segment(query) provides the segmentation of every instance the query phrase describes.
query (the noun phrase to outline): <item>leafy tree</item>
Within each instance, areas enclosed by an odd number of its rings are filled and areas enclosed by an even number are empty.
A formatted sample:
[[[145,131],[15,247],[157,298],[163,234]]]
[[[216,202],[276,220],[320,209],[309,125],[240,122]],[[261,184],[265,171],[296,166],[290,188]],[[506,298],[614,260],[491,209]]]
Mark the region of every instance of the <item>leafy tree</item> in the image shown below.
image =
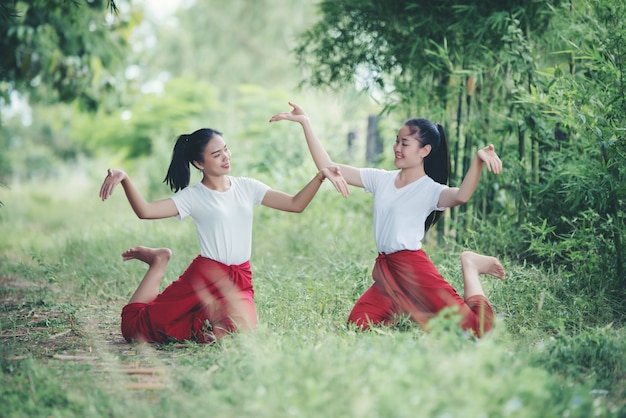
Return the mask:
[[[448,0],[438,2],[399,0],[390,1],[374,0],[327,0],[319,4],[323,19],[302,34],[296,53],[302,66],[308,70],[307,82],[313,85],[335,87],[350,82],[358,82],[389,106],[388,110],[396,107],[403,114],[427,112],[429,118],[442,121],[454,134],[449,136],[452,153],[452,181],[457,183],[469,167],[478,138],[487,138],[493,133],[495,122],[510,123],[496,120],[510,105],[510,99],[520,87],[527,91],[533,82],[531,76],[535,68],[532,39],[547,29],[554,10],[561,0],[539,2],[526,0],[463,2]],[[474,210],[483,217],[492,211],[491,206],[498,184],[494,182],[479,192]],[[525,159],[525,135],[519,133],[520,161]],[[518,107],[511,107],[511,112],[518,113]],[[464,206],[458,209],[464,211],[473,206]],[[465,228],[461,227],[456,233],[461,233]]]
[[[581,279],[576,285],[599,293],[606,290],[621,301],[626,287],[626,262],[624,255],[626,228],[626,92],[626,5],[618,0],[591,0],[575,8],[565,10],[568,18],[555,28],[568,43],[571,65],[564,69],[557,65],[537,75],[537,88],[525,95],[520,95],[520,101],[529,114],[534,114],[533,130],[544,139],[543,148],[544,164],[548,169],[542,173],[542,181],[532,188],[532,224],[526,227],[531,244],[526,255],[576,273]],[[559,130],[553,129],[558,122]]]
[[[122,49],[126,43],[124,33],[118,30],[128,25],[128,19],[117,19],[111,14],[117,10],[114,2],[109,0],[107,4],[112,13],[107,13],[104,0],[77,1],[53,0],[10,0],[3,3],[0,9],[0,48],[3,52],[0,56],[0,97],[7,103],[12,90],[28,96],[31,102],[38,101],[52,102],[59,101],[69,102],[77,99],[88,110],[97,109],[100,95],[106,92],[115,90],[117,84],[113,76],[115,70],[121,63]]]

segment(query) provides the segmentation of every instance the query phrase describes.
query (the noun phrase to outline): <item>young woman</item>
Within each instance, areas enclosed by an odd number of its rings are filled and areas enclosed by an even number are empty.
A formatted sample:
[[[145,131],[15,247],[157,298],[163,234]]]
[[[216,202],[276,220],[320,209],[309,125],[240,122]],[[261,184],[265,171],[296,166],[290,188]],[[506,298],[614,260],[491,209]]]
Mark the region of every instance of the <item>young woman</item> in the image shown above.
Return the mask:
[[[148,264],[148,270],[129,302],[123,309],[121,327],[124,338],[129,341],[160,342],[192,340],[209,344],[228,333],[255,328],[257,321],[250,265],[253,207],[259,204],[287,212],[302,212],[311,201],[326,176],[338,177],[328,169],[321,170],[300,192],[293,196],[272,189],[260,182],[250,178],[229,176],[231,165],[231,154],[220,132],[210,129],[199,129],[191,134],[180,136],[175,143],[172,159],[165,180],[175,194],[168,198],[147,203],[123,170],[109,169],[100,190],[100,196],[103,201],[110,197],[115,187],[120,183],[133,210],[140,219],[159,219],[177,216],[180,220],[190,215],[195,223],[200,245],[200,253],[180,277],[159,293],[162,278],[172,252],[166,248],[135,247],[122,253],[123,260],[136,259]],[[188,187],[190,180],[190,164],[203,173],[201,182]]]
[[[290,102],[291,112],[278,113],[271,118],[270,122],[285,120],[299,122],[303,128],[309,149],[318,168],[337,166],[343,176],[332,176],[331,181],[343,195],[348,195],[348,184],[363,188],[374,195],[373,220],[376,246],[379,253],[373,271],[374,284],[360,297],[349,316],[349,321],[366,330],[371,324],[391,323],[396,315],[409,314],[412,319],[427,328],[427,321],[446,306],[458,306],[462,318],[461,327],[481,336],[492,328],[494,316],[479,279],[479,274],[489,274],[504,280],[505,271],[497,259],[467,251],[461,254],[464,283],[464,298],[460,297],[453,287],[441,276],[422,248],[422,240],[429,227],[436,221],[443,210],[467,202],[477,187],[483,166],[487,165],[488,170],[497,174],[502,170],[502,164],[492,144],[478,151],[460,187],[448,187],[448,149],[443,127],[424,119],[409,119],[399,130],[394,147],[396,170],[390,171],[371,168],[358,168],[332,162],[316,135],[305,112],[298,106]]]

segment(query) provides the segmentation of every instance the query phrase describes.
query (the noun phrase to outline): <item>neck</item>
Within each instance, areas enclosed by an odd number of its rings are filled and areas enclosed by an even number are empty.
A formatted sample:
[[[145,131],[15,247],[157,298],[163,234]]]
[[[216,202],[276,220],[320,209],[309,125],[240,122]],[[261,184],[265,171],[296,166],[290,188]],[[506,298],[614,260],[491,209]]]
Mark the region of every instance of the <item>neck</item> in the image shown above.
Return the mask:
[[[402,186],[410,183],[426,175],[423,164],[418,166],[409,168],[402,168],[396,179],[397,186]]]
[[[202,184],[208,188],[214,190],[222,192],[228,190],[230,187],[230,181],[226,175],[212,176],[205,174],[203,175]]]

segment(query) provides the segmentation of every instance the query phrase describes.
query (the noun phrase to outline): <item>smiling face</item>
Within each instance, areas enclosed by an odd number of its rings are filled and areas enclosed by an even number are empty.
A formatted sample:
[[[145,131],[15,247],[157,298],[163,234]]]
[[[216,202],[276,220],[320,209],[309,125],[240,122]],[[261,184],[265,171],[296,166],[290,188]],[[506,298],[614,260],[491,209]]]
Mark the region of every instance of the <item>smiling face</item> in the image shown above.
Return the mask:
[[[216,176],[228,174],[230,171],[230,165],[231,153],[222,137],[216,134],[208,142],[202,154],[203,161],[194,161],[194,165],[203,171],[206,175]]]
[[[411,130],[408,126],[404,125],[399,131],[393,148],[395,157],[394,164],[397,168],[411,168],[423,164],[423,159],[430,151],[431,147],[430,145],[422,146],[418,134],[411,134]]]

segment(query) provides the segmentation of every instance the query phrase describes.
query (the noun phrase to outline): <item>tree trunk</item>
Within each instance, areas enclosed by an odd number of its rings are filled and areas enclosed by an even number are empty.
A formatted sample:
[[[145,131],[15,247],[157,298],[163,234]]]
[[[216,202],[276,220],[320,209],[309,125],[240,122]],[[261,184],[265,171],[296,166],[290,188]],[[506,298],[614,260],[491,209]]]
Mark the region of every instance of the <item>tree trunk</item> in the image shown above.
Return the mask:
[[[366,152],[366,159],[367,163],[372,164],[378,163],[383,147],[382,140],[378,128],[379,118],[373,114],[368,117],[367,133]]]

